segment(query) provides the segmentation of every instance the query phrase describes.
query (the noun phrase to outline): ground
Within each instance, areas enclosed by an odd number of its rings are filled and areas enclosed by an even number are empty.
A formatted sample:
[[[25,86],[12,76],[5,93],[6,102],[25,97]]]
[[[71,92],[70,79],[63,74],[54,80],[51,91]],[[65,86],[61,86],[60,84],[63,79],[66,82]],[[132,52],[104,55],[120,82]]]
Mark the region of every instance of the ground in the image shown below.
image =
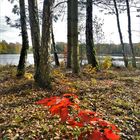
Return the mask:
[[[120,130],[121,139],[126,140],[140,140],[140,70],[133,69],[129,69],[113,68],[109,70],[103,70],[96,72],[88,67],[85,67],[79,75],[73,75],[70,71],[66,71],[64,68],[52,70],[52,90],[48,90],[39,88],[34,82],[32,74],[33,74],[33,67],[27,67],[27,72],[24,78],[16,78],[16,67],[12,66],[1,66],[0,69],[0,139],[5,140],[38,140],[69,139],[69,137],[73,131],[71,128],[67,128],[58,122],[57,117],[52,118],[46,108],[35,104],[36,101],[43,98],[57,95],[61,95],[69,92],[74,93],[79,96],[80,102],[83,108],[92,110],[101,113],[103,118],[115,124]],[[76,137],[73,139],[77,139]]]

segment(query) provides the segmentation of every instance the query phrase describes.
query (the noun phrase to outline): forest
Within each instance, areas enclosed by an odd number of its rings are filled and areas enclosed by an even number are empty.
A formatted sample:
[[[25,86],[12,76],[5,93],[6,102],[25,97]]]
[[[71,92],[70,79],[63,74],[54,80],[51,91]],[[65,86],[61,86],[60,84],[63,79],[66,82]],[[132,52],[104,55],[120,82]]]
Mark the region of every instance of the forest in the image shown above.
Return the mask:
[[[0,54],[9,54],[7,53],[12,54],[20,53],[21,47],[22,47],[20,43],[8,43],[4,40],[3,39],[0,43]]]
[[[14,21],[9,17],[5,17],[6,23],[12,28],[19,28],[21,35],[22,43],[8,43],[4,40],[0,42],[0,54],[13,54],[20,53],[18,65],[0,65],[0,127],[0,139],[5,140],[140,140],[140,70],[138,57],[140,57],[140,42],[133,43],[132,24],[131,8],[134,8],[137,13],[137,18],[140,18],[140,0],[26,0],[7,0],[14,6],[12,11],[18,19]],[[118,45],[113,43],[103,43],[104,34],[102,27],[103,23],[96,16],[93,20],[94,12],[94,6],[98,7],[103,14],[115,15],[116,19],[116,26],[120,42]],[[55,42],[54,24],[63,16],[63,12],[67,14],[67,42]],[[122,13],[126,13],[127,19],[128,43],[125,42],[120,19]],[[124,66],[120,67],[114,66],[110,55],[122,56]],[[27,65],[27,57],[28,53],[33,53],[34,65]],[[79,37],[81,32],[84,32],[85,40],[82,42]],[[81,64],[81,59],[85,59],[88,64]],[[60,61],[60,54],[63,54],[64,60]],[[105,55],[101,62],[97,58]],[[32,48],[29,44],[29,38],[31,38]],[[54,66],[51,64],[53,55]]]
[[[101,44],[97,44],[93,45],[95,46],[96,55],[116,55],[116,54],[120,56],[122,55],[122,50],[121,45],[111,44],[105,43],[107,44],[103,43]],[[18,43],[8,43],[4,40],[3,39],[0,43],[0,54],[20,54],[21,49],[22,45],[21,44],[17,42]],[[57,52],[57,54],[65,54],[66,52],[67,43],[63,42],[56,42],[55,44]],[[78,47],[80,57],[82,56],[86,57],[86,45],[85,43],[81,43],[81,45],[79,42]],[[138,58],[140,55],[140,43],[134,43],[134,48],[136,53],[135,53]],[[128,56],[131,56],[131,49],[129,48],[129,44],[127,43],[125,43],[125,49]],[[33,53],[33,50],[31,45],[28,50],[28,53]],[[51,43],[51,47],[50,54],[53,54],[53,47]]]

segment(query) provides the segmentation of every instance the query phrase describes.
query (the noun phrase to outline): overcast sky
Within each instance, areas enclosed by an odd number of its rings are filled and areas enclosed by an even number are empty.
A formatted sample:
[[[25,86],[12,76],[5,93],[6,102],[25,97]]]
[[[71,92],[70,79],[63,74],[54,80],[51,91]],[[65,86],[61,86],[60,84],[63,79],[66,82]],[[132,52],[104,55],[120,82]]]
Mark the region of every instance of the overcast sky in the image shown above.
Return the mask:
[[[18,29],[10,28],[5,22],[5,16],[9,16],[13,18],[11,19],[16,19],[15,15],[12,14],[12,5],[7,1],[9,0],[0,0],[0,40],[5,40],[8,42],[21,42],[21,36],[19,36],[20,32]],[[95,7],[94,9],[94,14],[103,19],[104,19],[104,23],[103,30],[105,34],[105,38],[104,42],[113,43],[118,43],[120,42],[117,28],[116,19],[115,15],[104,15],[103,13],[99,13],[97,9]],[[55,38],[57,42],[62,42],[60,41],[66,42],[67,40],[67,28],[66,21],[59,20],[54,25]],[[140,42],[140,18],[136,17],[137,12],[133,9],[131,9],[132,13],[131,14],[132,24],[132,28],[133,42],[135,43]],[[124,42],[128,42],[127,22],[127,14],[125,13],[123,14],[121,14],[120,18],[121,22],[121,26],[124,38]]]

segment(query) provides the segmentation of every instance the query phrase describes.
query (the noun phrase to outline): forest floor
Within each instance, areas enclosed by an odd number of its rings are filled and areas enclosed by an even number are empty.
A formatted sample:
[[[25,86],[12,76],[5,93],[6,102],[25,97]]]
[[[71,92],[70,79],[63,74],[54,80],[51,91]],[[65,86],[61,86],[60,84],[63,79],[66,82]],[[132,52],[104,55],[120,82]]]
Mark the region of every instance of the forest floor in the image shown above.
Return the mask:
[[[54,140],[52,139],[60,140],[69,139],[64,136],[70,134],[71,129],[62,127],[62,124],[58,123],[55,118],[51,118],[46,109],[46,108],[35,104],[35,102],[43,98],[57,95],[61,95],[65,93],[72,92],[78,95],[80,102],[85,109],[90,109],[98,112],[102,114],[103,118],[115,124],[120,130],[121,139],[126,140],[140,140],[140,70],[136,70],[132,69],[130,70],[118,68],[120,69],[113,68],[109,70],[103,70],[99,72],[96,72],[87,67],[83,69],[81,73],[77,76],[69,72],[64,69],[58,69],[52,70],[52,84],[53,88],[49,91],[38,87],[34,84],[33,75],[33,67],[28,67],[26,71],[25,77],[20,79],[16,77],[16,67],[12,66],[1,66],[0,69],[0,139],[5,140]]]

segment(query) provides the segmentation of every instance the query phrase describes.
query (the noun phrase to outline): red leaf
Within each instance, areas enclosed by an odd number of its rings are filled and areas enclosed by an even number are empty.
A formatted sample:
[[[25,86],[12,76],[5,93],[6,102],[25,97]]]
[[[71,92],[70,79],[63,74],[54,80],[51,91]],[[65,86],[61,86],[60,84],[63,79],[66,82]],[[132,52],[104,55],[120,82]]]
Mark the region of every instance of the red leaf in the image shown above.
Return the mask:
[[[55,105],[50,108],[49,111],[50,111],[52,115],[59,114],[60,113],[60,109],[64,106],[61,102],[60,104]]]
[[[77,127],[83,127],[85,125],[81,122],[77,122],[73,119],[69,119],[67,122],[73,127],[79,126]]]
[[[62,122],[65,122],[67,120],[68,116],[68,108],[64,107],[66,108],[62,108],[60,112],[60,117]]]
[[[90,119],[90,124],[94,124],[92,125],[96,124],[101,120],[103,119],[96,117]]]
[[[36,104],[43,104],[47,103],[50,99],[48,98],[44,98],[44,99],[37,101]]]
[[[80,112],[78,115],[78,116],[82,122],[89,123],[90,121],[90,116],[86,115],[88,114],[82,113]]]
[[[96,113],[90,110],[81,110],[80,113],[83,114],[91,115],[95,115]]]
[[[67,120],[70,125],[73,126],[75,124],[75,120],[72,118],[71,118]]]
[[[106,137],[110,140],[120,140],[120,136],[114,133],[113,132],[113,131],[107,128],[105,130],[104,128],[104,133]]]
[[[115,130],[116,132],[120,132],[120,131],[115,125],[111,124],[110,123],[111,130]]]
[[[103,140],[103,136],[101,132],[98,130],[94,130],[88,139],[89,140]]]
[[[101,120],[100,122],[99,120],[99,125],[103,127],[106,127],[110,125],[109,122],[105,121],[106,120]]]
[[[86,123],[90,123],[92,118],[93,118],[96,113],[92,111],[88,110],[83,110],[79,112],[78,115],[78,116],[81,120],[82,121]]]
[[[62,99],[60,97],[56,97],[56,98],[50,100],[46,105],[49,106],[55,105],[61,102]]]
[[[75,126],[82,127],[84,127],[84,124],[81,122],[75,122]]]
[[[86,140],[119,140],[120,138],[121,137],[114,132],[119,132],[118,128],[114,125],[100,118],[97,118],[97,113],[89,110],[81,110],[79,106],[79,101],[77,95],[68,93],[67,93],[60,97],[56,96],[48,98],[43,99],[36,102],[36,104],[41,104],[45,106],[50,106],[49,110],[52,115],[54,115],[56,114],[60,116],[62,122],[63,122],[67,121],[72,127],[76,127],[76,126],[80,127],[84,127],[86,125],[84,124],[89,124],[93,126],[94,125],[98,124],[98,128],[99,126],[101,130],[102,129],[105,128],[107,129],[104,129],[104,133],[99,130],[94,130],[91,134],[87,132],[85,132],[86,135],[81,134],[79,138],[82,140],[82,136],[84,138],[89,138]],[[79,113],[78,114],[74,116],[72,116],[71,120],[69,117],[68,107],[72,107],[70,108],[74,110]],[[70,96],[74,100],[78,100],[78,104],[77,103],[73,103],[72,104]],[[76,121],[78,117],[79,121]]]
[[[36,102],[36,104],[41,104],[46,106],[50,106],[56,104],[56,101],[60,100],[62,98],[55,96],[54,97],[46,98],[43,99]]]
[[[52,115],[59,114],[60,114],[61,109],[65,107],[68,107],[71,103],[68,98],[62,98],[60,102],[57,104],[51,107],[49,110],[52,114]]]
[[[61,101],[61,103],[63,103],[66,107],[66,105],[70,105],[71,103],[69,99],[64,97],[63,97]]]

